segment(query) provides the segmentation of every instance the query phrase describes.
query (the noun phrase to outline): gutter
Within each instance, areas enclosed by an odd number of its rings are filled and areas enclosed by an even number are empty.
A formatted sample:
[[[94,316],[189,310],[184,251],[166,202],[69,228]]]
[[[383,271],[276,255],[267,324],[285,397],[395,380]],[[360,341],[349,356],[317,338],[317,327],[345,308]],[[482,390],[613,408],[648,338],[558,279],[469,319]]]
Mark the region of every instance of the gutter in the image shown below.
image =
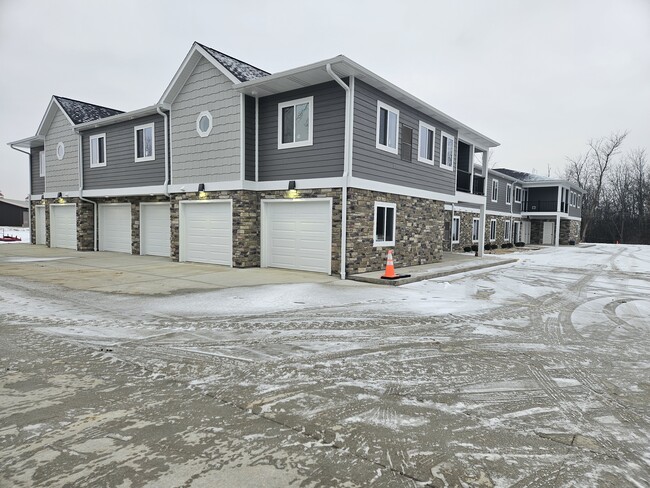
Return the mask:
[[[163,117],[164,121],[164,132],[165,154],[165,180],[163,184],[164,188],[164,192],[167,197],[171,196],[170,195],[168,190],[169,182],[169,152],[168,148],[169,144],[168,125],[168,117],[167,113],[162,111],[160,106],[157,106],[156,109],[158,113]]]
[[[342,179],[341,196],[342,210],[340,258],[340,276],[342,280],[346,279],[347,232],[347,192],[349,184],[351,160],[352,118],[352,103],[351,90],[349,86],[345,84],[341,78],[333,72],[330,62],[326,64],[326,70],[330,77],[340,85],[346,91],[345,108],[346,117],[345,124],[344,153],[344,165]],[[354,78],[350,76],[350,83],[353,83]]]
[[[93,204],[93,216],[94,220],[93,231],[94,231],[93,238],[93,250],[98,251],[98,207],[97,202],[83,197],[83,155],[82,136],[77,128],[75,128],[78,138],[78,161],[79,183],[79,196],[80,200]]]

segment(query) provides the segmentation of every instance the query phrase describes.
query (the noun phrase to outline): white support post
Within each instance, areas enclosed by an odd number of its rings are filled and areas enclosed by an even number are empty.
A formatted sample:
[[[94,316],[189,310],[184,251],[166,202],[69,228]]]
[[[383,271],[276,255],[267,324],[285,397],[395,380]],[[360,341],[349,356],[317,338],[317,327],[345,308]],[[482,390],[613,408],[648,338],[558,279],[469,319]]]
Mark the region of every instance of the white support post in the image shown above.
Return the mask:
[[[558,186],[558,193],[557,206],[556,211],[559,213],[561,210],[561,203],[563,198],[564,192],[562,187],[560,186]]]
[[[482,258],[484,254],[485,238],[485,219],[486,217],[485,212],[486,204],[484,203],[479,205],[480,211],[479,223],[478,256]]]
[[[556,217],[555,234],[555,247],[559,247],[560,231],[560,216],[559,213]]]
[[[469,168],[470,174],[469,193],[473,195],[473,190],[474,168],[474,153],[475,147],[474,145],[470,145],[469,150],[470,155],[469,156]]]

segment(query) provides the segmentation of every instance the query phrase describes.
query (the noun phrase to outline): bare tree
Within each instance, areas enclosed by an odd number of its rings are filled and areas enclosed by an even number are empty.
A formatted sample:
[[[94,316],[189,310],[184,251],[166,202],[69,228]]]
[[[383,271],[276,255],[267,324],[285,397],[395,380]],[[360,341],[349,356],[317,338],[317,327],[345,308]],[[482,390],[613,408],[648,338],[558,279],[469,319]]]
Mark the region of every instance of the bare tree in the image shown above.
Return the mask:
[[[609,136],[589,141],[586,153],[580,155],[574,158],[568,158],[567,177],[579,185],[585,192],[582,204],[582,240],[584,240],[593,221],[600,204],[603,191],[603,186],[606,181],[606,177],[614,159],[619,153],[628,132],[613,133]]]

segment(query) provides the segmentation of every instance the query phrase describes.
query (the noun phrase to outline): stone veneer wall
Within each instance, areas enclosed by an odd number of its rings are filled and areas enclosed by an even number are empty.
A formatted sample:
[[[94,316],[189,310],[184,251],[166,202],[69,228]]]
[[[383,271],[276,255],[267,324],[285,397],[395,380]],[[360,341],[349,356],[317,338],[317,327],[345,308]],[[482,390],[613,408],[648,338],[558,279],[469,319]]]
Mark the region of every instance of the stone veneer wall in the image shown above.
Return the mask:
[[[513,242],[512,237],[515,219],[512,219],[510,234],[511,238],[508,240],[504,240],[505,222],[511,220],[511,217],[507,216],[493,215],[486,212],[485,233],[485,244],[495,244],[500,247],[504,243],[509,242]],[[490,220],[496,220],[496,239],[493,241],[490,240]]]
[[[530,233],[530,244],[540,245],[542,244],[543,234],[543,220],[535,219],[531,220]]]
[[[465,247],[469,246],[470,247],[478,242],[472,242],[472,234],[473,218],[479,218],[480,213],[456,211],[454,213],[454,217],[460,217],[460,225],[459,242],[453,244],[453,251],[463,251]],[[450,251],[451,235],[451,228],[452,214],[451,210],[446,210],[445,215],[444,246],[443,251]]]
[[[444,223],[444,203],[439,201],[359,189],[349,187],[348,194],[346,272],[352,274],[384,269],[387,247],[374,247],[373,242],[375,202],[396,203],[396,244],[394,248],[395,266],[400,267],[432,263],[442,260]]]
[[[561,220],[560,225],[560,245],[568,245],[571,240],[575,241],[576,245],[579,241],[580,237],[580,232],[581,222],[573,220]]]
[[[74,198],[65,198],[65,203],[76,205],[77,248],[80,251],[94,250],[93,239],[93,230],[94,226],[93,215],[93,205],[76,197]],[[30,225],[31,223],[30,235],[32,244],[36,244],[36,236],[35,207],[42,205],[45,207],[45,220],[46,244],[49,248],[51,244],[50,237],[50,205],[58,203],[58,198],[48,199],[35,200],[30,202]]]

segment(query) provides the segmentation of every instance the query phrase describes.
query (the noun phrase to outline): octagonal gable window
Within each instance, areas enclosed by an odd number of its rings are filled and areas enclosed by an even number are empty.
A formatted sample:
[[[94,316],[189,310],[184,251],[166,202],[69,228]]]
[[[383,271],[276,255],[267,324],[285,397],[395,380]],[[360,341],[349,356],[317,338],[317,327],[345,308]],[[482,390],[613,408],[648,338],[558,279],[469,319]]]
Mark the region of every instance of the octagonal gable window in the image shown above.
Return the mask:
[[[64,142],[60,142],[57,144],[56,151],[56,155],[58,160],[62,160],[64,158],[65,152]]]
[[[196,130],[200,137],[204,137],[208,136],[211,132],[213,127],[213,121],[212,116],[209,111],[203,111],[198,115],[196,122]]]

